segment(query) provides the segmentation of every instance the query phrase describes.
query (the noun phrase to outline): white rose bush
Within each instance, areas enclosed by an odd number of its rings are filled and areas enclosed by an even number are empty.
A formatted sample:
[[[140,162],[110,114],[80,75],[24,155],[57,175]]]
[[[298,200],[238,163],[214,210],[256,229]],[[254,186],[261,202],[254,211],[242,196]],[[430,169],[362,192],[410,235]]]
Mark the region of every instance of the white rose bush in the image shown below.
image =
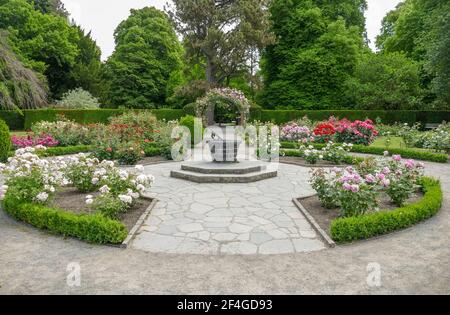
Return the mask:
[[[81,154],[68,158],[59,157],[51,159],[42,159],[37,155],[37,151],[46,149],[41,147],[28,147],[16,151],[14,156],[8,159],[8,163],[0,165],[0,171],[5,177],[5,183],[0,189],[0,199],[3,200],[7,196],[16,203],[29,203],[43,205],[47,205],[61,187],[74,187],[81,193],[92,193],[86,196],[86,204],[96,212],[110,219],[118,219],[119,215],[131,208],[142,195],[151,185],[154,180],[153,176],[144,174],[144,168],[140,165],[136,166],[135,170],[138,174],[132,174],[116,167],[112,161],[100,161],[85,154]]]

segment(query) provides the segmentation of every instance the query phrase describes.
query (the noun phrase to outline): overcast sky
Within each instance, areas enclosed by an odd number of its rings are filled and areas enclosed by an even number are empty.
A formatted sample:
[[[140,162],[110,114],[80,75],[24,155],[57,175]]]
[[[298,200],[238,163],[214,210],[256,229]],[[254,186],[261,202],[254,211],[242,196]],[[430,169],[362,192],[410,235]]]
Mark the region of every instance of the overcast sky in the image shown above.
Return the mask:
[[[110,56],[114,49],[114,41],[113,34],[114,30],[120,22],[128,17],[131,8],[142,8],[146,6],[153,6],[162,9],[167,0],[70,0],[62,0],[73,19],[87,31],[91,30],[93,37],[102,50],[102,58],[105,59]],[[376,37],[379,33],[382,19],[388,11],[393,10],[400,0],[368,0],[369,8],[366,14],[366,20],[368,35],[371,42],[372,49],[375,49],[374,42]]]

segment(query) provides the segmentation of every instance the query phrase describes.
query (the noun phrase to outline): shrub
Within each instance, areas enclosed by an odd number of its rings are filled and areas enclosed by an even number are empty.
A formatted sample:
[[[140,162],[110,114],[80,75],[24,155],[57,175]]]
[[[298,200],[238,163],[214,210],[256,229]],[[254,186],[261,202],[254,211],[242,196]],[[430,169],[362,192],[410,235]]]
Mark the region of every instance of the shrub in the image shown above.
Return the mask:
[[[43,134],[39,136],[28,135],[26,136],[20,136],[12,135],[11,139],[14,149],[18,149],[21,148],[39,146],[50,147],[54,147],[58,145],[59,143],[58,141],[54,139],[51,135],[47,135]]]
[[[111,219],[118,219],[120,214],[126,211],[129,207],[126,203],[115,196],[109,193],[103,194],[98,197],[92,202],[91,207],[97,211],[104,216]]]
[[[144,153],[139,144],[133,143],[122,143],[119,147],[115,153],[115,154],[114,158],[117,159],[118,163],[122,165],[135,165],[144,155]]]
[[[372,143],[375,138],[378,134],[378,131],[376,130],[372,121],[368,119],[364,121],[357,120],[353,122],[351,122],[346,119],[344,119],[335,122],[336,128],[335,141],[343,143],[351,143],[355,144],[368,145]]]
[[[319,123],[316,127],[313,132],[315,139],[316,142],[320,142],[321,143],[330,141],[333,139],[336,132],[335,128],[333,124],[328,122],[322,122],[324,123]]]
[[[355,217],[345,218],[340,218],[333,221],[331,225],[331,235],[334,241],[338,243],[343,243],[350,242],[361,239],[365,239],[388,233],[411,226],[421,221],[429,218],[438,212],[441,207],[443,196],[441,187],[439,181],[425,177],[421,181],[421,186],[424,193],[424,197],[419,202],[402,207],[392,211],[387,210]]]
[[[188,128],[190,132],[191,140],[192,145],[195,145],[201,142],[203,138],[203,127],[201,119],[193,116],[184,116],[180,121],[180,125]]]
[[[68,146],[85,145],[92,144],[96,136],[97,132],[96,127],[100,128],[100,126],[83,126],[73,121],[68,120],[61,116],[59,121],[53,122],[42,121],[37,123],[33,125],[31,129],[35,135],[48,135],[58,142],[59,146]]]
[[[311,137],[312,135],[310,130],[308,127],[301,125],[296,124],[298,123],[291,123],[282,127],[280,136],[281,140],[286,141],[300,141],[304,143],[308,142],[312,140]]]
[[[121,244],[128,234],[126,227],[121,223],[117,221],[109,219],[100,214],[94,215],[78,215],[54,208],[50,208],[45,206],[28,203],[18,203],[8,195],[3,202],[3,208],[9,215],[16,219],[32,225],[38,228],[47,230],[54,233],[78,238],[91,243],[102,244]]]
[[[65,93],[60,101],[57,101],[57,106],[62,108],[73,109],[95,109],[100,107],[98,99],[92,96],[89,92],[84,90],[81,88],[76,88]]]
[[[153,132],[153,130],[157,128],[157,119],[155,115],[150,111],[133,111],[131,110],[126,112],[119,116],[112,117],[110,120],[110,125],[118,125],[118,126],[122,125],[133,127],[138,127],[142,129],[147,132]]]
[[[11,138],[8,126],[6,124],[1,118],[0,121],[0,162],[2,162],[6,161],[9,155],[9,152],[11,148]]]

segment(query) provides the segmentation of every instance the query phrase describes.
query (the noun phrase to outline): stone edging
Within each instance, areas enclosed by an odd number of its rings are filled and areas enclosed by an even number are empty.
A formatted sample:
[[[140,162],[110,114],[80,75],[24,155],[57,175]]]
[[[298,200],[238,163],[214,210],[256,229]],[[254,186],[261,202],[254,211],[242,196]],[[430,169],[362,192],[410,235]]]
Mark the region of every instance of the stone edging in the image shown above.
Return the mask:
[[[294,197],[293,202],[306,218],[308,221],[314,228],[319,234],[328,246],[332,248],[336,246],[336,244],[325,231],[321,228],[313,217],[303,206],[299,200],[303,198],[295,198]],[[304,198],[308,198],[312,196],[307,196],[309,197],[304,197]]]
[[[147,196],[142,196],[141,198],[148,200],[152,200],[151,204],[149,206],[144,212],[138,220],[134,226],[129,232],[127,237],[122,243],[120,246],[122,248],[127,248],[136,235],[136,234],[139,229],[143,224],[156,204],[158,200],[154,198],[151,198]]]

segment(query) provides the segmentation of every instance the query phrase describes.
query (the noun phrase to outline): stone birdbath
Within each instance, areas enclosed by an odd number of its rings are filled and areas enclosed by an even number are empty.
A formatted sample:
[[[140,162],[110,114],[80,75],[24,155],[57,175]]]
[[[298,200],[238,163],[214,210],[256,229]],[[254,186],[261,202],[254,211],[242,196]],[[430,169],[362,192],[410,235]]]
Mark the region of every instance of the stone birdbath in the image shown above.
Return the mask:
[[[208,141],[208,143],[213,161],[217,163],[237,163],[237,156],[239,147],[243,141],[237,140],[231,140],[223,139],[214,133],[212,133],[211,137],[212,139]]]

